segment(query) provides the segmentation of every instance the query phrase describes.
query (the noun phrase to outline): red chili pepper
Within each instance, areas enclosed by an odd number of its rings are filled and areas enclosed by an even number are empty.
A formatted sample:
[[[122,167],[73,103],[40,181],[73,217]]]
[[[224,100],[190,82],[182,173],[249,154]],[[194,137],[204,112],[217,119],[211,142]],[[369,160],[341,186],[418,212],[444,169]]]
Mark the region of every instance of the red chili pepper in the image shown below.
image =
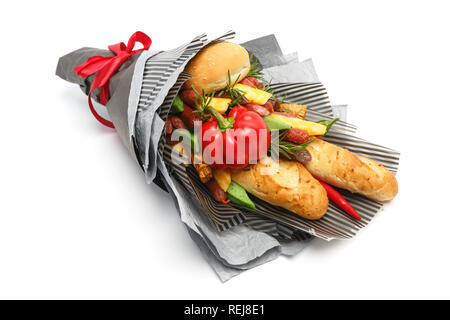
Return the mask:
[[[340,193],[327,184],[321,181],[319,181],[325,189],[327,193],[329,199],[342,209],[352,217],[359,220],[362,218],[360,216],[352,206],[344,199]]]
[[[230,112],[227,118],[224,117],[213,108],[209,108],[209,112],[214,116],[202,125],[202,149],[205,162],[218,169],[230,167],[245,167],[250,163],[258,160],[267,154],[271,141],[270,132],[264,119],[256,113],[248,110],[244,107],[240,106],[236,106]]]

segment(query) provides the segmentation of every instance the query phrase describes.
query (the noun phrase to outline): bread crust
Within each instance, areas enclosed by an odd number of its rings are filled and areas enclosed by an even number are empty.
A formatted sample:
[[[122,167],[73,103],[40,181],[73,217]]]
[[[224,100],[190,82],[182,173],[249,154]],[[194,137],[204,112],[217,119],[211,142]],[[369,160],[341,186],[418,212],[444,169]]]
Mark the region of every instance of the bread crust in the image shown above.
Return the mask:
[[[320,139],[317,139],[307,147],[312,157],[311,161],[305,164],[306,169],[316,178],[332,185],[352,192],[361,194],[371,199],[378,201],[388,201],[393,199],[398,191],[398,186],[396,178],[390,171],[374,160],[354,154],[348,150],[324,141]]]
[[[193,86],[199,93],[203,90],[207,92],[220,90],[226,87],[228,80],[228,71],[230,71],[231,83],[238,82],[247,76],[250,68],[249,54],[245,48],[237,44],[229,42],[219,42],[210,45],[204,48],[190,61],[185,70],[194,77],[188,80],[183,87],[190,90]]]
[[[294,161],[280,160],[279,163],[278,172],[275,172],[277,168],[275,161],[269,158],[265,159],[244,169],[231,169],[231,179],[236,182],[246,189],[249,193],[273,205],[282,207],[293,212],[306,219],[315,220],[319,219],[326,213],[328,206],[328,198],[325,190],[319,182],[298,162]]]

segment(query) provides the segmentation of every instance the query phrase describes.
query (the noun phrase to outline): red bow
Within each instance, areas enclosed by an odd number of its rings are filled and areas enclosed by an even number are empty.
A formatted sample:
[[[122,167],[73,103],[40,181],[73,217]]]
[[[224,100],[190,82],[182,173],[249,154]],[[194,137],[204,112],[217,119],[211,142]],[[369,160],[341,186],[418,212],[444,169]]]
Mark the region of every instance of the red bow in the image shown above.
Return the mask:
[[[92,83],[88,97],[88,101],[90,109],[95,118],[102,124],[111,128],[115,128],[112,122],[101,117],[94,108],[91,99],[91,92],[97,88],[100,88],[100,100],[101,104],[106,105],[109,94],[109,80],[118,68],[130,57],[135,54],[149,49],[152,42],[150,38],[145,33],[138,31],[131,36],[126,46],[123,42],[107,47],[117,55],[109,57],[98,56],[94,56],[88,59],[82,64],[74,68],[75,73],[81,77],[85,78],[95,73],[97,73]],[[133,50],[136,42],[142,43],[143,48],[138,50]]]

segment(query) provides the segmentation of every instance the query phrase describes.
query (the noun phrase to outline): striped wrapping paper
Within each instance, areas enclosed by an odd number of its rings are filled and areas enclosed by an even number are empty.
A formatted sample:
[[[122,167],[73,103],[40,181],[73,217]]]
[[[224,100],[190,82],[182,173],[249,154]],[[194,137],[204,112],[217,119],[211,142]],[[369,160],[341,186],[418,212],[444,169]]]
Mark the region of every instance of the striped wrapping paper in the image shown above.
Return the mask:
[[[282,208],[273,206],[252,196],[257,210],[250,212],[214,201],[206,187],[200,181],[194,167],[175,163],[171,159],[172,149],[166,145],[164,136],[159,132],[149,132],[138,128],[149,128],[144,124],[154,118],[154,104],[160,99],[157,114],[159,118],[165,121],[174,98],[184,83],[191,76],[183,71],[184,67],[196,53],[209,43],[203,35],[195,38],[192,42],[171,51],[166,51],[148,60],[144,70],[143,82],[136,119],[136,134],[132,136],[133,141],[145,146],[139,156],[144,170],[151,180],[154,176],[147,172],[148,168],[152,168],[157,156],[162,157],[173,178],[178,180],[201,204],[206,210],[219,231],[223,231],[242,223],[280,238],[295,239],[306,239],[313,235],[326,240],[351,238],[362,228],[367,225],[377,212],[382,208],[382,204],[358,195],[339,190],[361,215],[362,219],[357,221],[349,217],[331,202],[325,217],[317,221],[306,220]],[[271,85],[275,95],[290,103],[300,103],[308,106],[306,119],[313,121],[332,118],[333,113],[325,87],[320,83],[279,83]],[[378,161],[395,173],[399,163],[399,153],[395,151],[369,142],[354,136],[357,127],[339,120],[324,139],[337,145],[344,147],[357,154],[366,156]],[[212,41],[221,41],[231,39],[235,34],[231,31]],[[158,147],[152,149],[151,145],[156,138]],[[151,154],[150,150],[157,150],[157,154]]]

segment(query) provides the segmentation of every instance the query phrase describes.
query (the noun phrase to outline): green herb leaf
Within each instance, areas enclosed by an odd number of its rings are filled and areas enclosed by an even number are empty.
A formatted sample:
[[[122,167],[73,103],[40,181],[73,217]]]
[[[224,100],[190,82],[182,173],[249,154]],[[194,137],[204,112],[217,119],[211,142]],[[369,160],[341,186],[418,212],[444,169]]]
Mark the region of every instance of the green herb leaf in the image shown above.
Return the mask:
[[[288,159],[290,160],[295,157],[295,152],[299,152],[305,150],[307,146],[315,140],[315,138],[311,138],[310,140],[305,143],[300,145],[296,145],[291,143],[287,143],[284,139],[287,133],[287,129],[286,131],[280,134],[279,143],[279,152]]]
[[[184,111],[184,107],[183,106],[184,104],[179,95],[180,94],[177,94],[173,101],[170,112],[171,111],[173,113],[179,113]]]
[[[238,105],[244,102],[245,100],[245,96],[244,98],[245,93],[242,90],[236,89],[234,87],[240,78],[240,74],[232,84],[230,71],[228,69],[228,78],[227,83],[225,88],[221,90],[217,93],[217,96],[220,97],[225,95],[230,97],[231,98],[231,102],[230,102],[228,107],[230,108],[234,106]]]
[[[259,62],[256,59],[252,53],[250,56],[250,70],[247,76],[248,77],[253,77],[259,80],[261,80],[263,77],[263,69]]]
[[[195,103],[195,107],[196,109],[194,112],[198,114],[200,118],[204,121],[208,120],[211,116],[206,113],[208,113],[206,110],[209,106],[215,94],[215,92],[214,91],[209,94],[206,94],[204,90],[202,90],[202,95],[200,95],[193,85],[192,88],[196,94],[198,99],[194,99]]]
[[[287,94],[285,94],[282,99],[281,98],[280,104],[283,104],[284,103],[286,98],[287,98]]]
[[[273,94],[273,90],[271,86],[272,84],[272,78],[268,83],[265,79],[262,78],[258,80],[263,84],[263,88],[260,90]]]
[[[285,157],[290,160],[291,159],[291,155],[287,153],[287,152],[282,149],[279,150],[280,154],[281,154]]]

